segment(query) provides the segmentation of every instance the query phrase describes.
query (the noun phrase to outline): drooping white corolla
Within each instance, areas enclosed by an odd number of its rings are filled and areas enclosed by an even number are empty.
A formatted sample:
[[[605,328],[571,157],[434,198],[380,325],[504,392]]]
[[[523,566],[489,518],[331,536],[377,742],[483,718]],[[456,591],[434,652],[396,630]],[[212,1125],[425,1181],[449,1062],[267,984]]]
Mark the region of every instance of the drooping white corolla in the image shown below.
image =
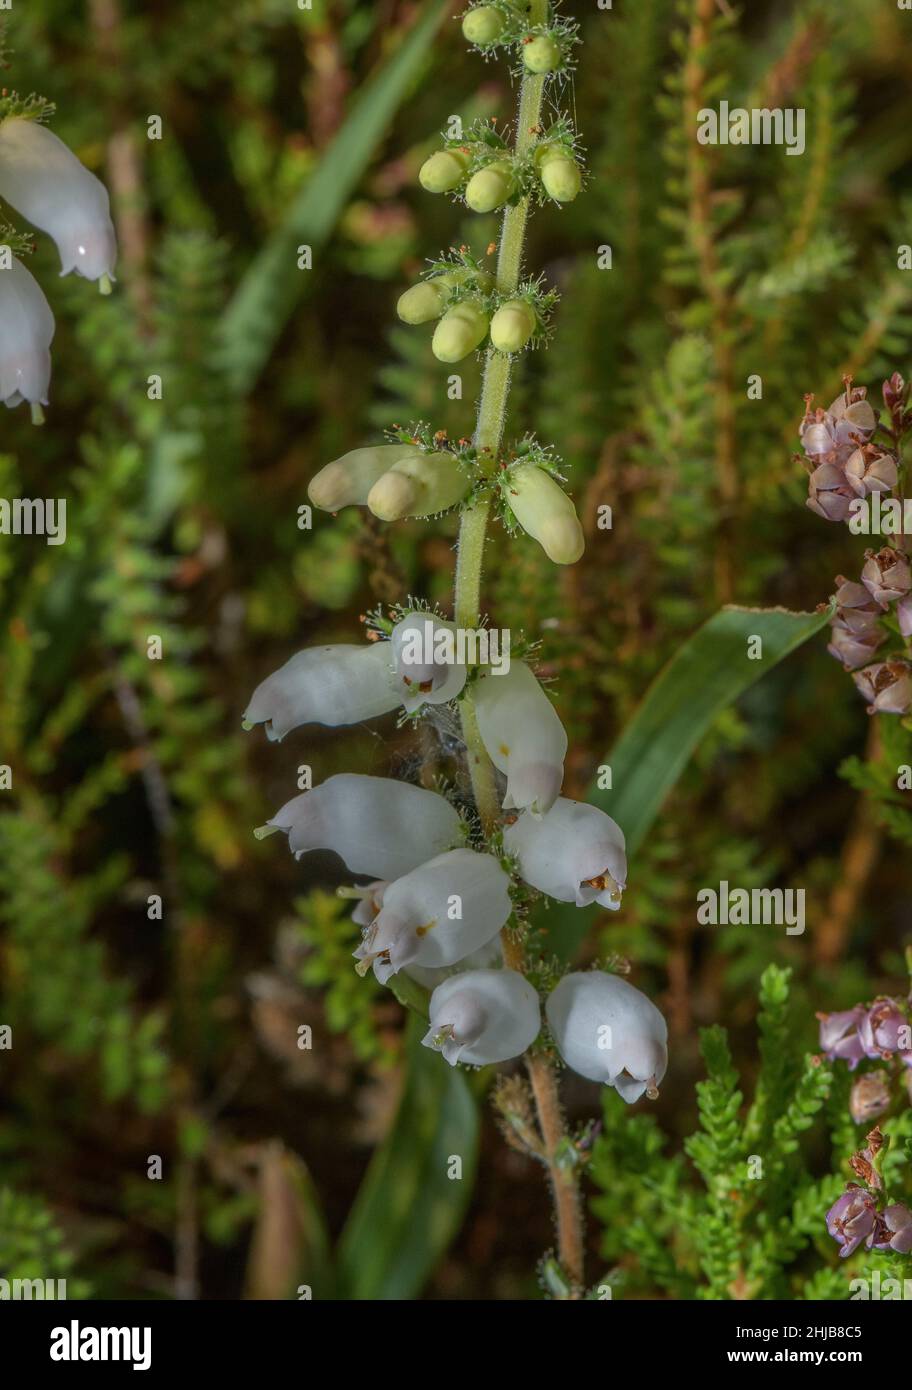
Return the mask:
[[[481,969],[462,972],[451,976],[434,990],[429,1007],[430,1028],[423,1040],[424,1045],[440,1051],[447,1062],[454,1066],[459,1062],[479,1066],[504,1061],[521,1055],[533,1042],[541,1026],[539,999],[536,991],[524,976],[512,969]]]
[[[332,644],[306,649],[297,653],[256,687],[244,716],[244,728],[264,722],[268,738],[277,742],[297,726],[313,722],[335,727],[357,723],[395,709],[402,702],[392,668],[390,643],[382,641],[365,644]]]
[[[599,971],[569,973],[560,982],[546,1000],[546,1015],[562,1058],[576,1073],[615,1088],[625,1101],[632,1103],[645,1094],[654,1099],[667,1068],[667,1026],[661,1013],[646,995],[618,976]]]
[[[103,184],[88,170],[61,139],[38,121],[23,117],[9,117],[0,123],[0,195],[25,218],[52,237],[60,255],[62,276],[75,271],[89,280],[100,281],[102,290],[109,290],[116,263],[116,236],[111,218],[109,196]]]
[[[462,830],[458,813],[446,799],[435,792],[392,779],[345,773],[336,775],[285,804],[268,823],[268,828],[287,832],[290,850],[298,857],[310,850],[325,849],[336,851],[353,874],[368,874],[378,880],[395,880],[457,843]]]
[[[55,323],[52,311],[39,284],[21,261],[11,256],[9,266],[0,270],[0,399],[11,409],[25,400],[31,404],[36,423],[42,419],[41,405],[47,405],[51,368],[50,345],[54,335]]]
[[[460,961],[492,940],[510,916],[509,879],[493,856],[466,849],[455,849],[431,859],[385,887],[379,914],[365,932],[364,940],[354,953],[361,975],[371,967],[381,984],[407,965],[442,966]]]
[[[541,820],[524,814],[504,831],[504,847],[517,857],[520,875],[527,883],[559,901],[585,906],[593,902],[611,910],[619,909],[627,874],[624,834],[615,821],[598,807],[560,797]]]
[[[551,702],[529,666],[524,661],[512,660],[508,671],[497,673],[493,667],[483,673],[475,686],[474,699],[479,731],[489,756],[497,769],[506,774],[507,783],[503,809],[528,810],[532,816],[541,816],[555,803],[563,780],[563,763],[567,748],[567,735]]]

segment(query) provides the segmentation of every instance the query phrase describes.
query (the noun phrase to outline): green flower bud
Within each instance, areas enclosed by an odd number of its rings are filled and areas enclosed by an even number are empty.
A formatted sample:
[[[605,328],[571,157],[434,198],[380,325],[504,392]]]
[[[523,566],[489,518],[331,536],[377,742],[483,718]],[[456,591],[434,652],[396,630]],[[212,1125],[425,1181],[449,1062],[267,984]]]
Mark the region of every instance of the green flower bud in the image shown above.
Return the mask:
[[[463,17],[462,32],[467,41],[480,47],[488,46],[497,42],[506,28],[506,20],[502,12],[492,6],[482,5],[472,9]]]
[[[419,446],[398,443],[356,449],[323,467],[311,480],[308,487],[308,496],[313,505],[319,509],[335,512],[348,505],[365,505],[373,485],[394,463],[421,453]]]
[[[438,194],[451,191],[459,186],[464,180],[470,157],[468,152],[455,148],[435,152],[422,164],[418,175],[421,186],[430,193]]]
[[[560,46],[552,37],[545,35],[541,35],[534,38],[523,46],[523,62],[528,71],[535,74],[545,74],[556,70],[562,63],[562,51]]]
[[[581,169],[564,145],[543,145],[536,151],[535,160],[541,180],[546,192],[556,201],[561,203],[573,201],[577,196],[581,187]]]
[[[514,194],[516,187],[515,170],[508,160],[499,160],[487,165],[472,176],[467,185],[465,192],[465,201],[470,208],[479,213],[487,213],[495,210],[508,201]]]
[[[397,312],[400,319],[406,323],[413,325],[418,325],[440,317],[445,309],[450,283],[442,283],[446,277],[436,277],[430,280],[419,282],[404,292],[400,297],[397,304]]]
[[[453,506],[465,496],[470,486],[470,480],[461,470],[452,454],[441,452],[429,454],[419,452],[395,463],[371,488],[367,501],[370,511],[383,521],[392,521],[406,517],[425,517]]]
[[[456,305],[445,314],[438,324],[432,340],[432,351],[439,360],[449,363],[460,361],[480,346],[489,331],[489,321],[486,315],[476,303],[467,300]]]
[[[526,464],[515,468],[509,473],[507,481],[507,499],[516,519],[525,531],[538,541],[550,559],[557,564],[571,564],[580,559],[584,549],[584,535],[572,501],[550,474],[536,464]]]
[[[534,309],[526,300],[516,299],[507,302],[498,309],[490,323],[490,332],[491,340],[495,348],[504,353],[517,353],[524,348],[535,331],[537,324],[537,319]]]

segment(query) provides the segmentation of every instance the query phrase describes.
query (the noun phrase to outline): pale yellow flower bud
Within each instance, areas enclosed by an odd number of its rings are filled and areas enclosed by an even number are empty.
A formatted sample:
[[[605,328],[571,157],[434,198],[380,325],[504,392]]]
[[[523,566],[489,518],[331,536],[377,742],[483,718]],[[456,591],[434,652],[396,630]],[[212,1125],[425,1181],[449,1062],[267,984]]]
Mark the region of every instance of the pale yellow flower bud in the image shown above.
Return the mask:
[[[539,175],[546,192],[556,201],[561,203],[573,201],[581,191],[581,168],[563,144],[543,145],[536,151],[535,160]]]
[[[308,485],[308,496],[312,504],[319,509],[334,512],[348,505],[364,505],[373,486],[398,460],[422,453],[416,445],[400,444],[366,447],[353,450],[319,470]]]
[[[470,157],[468,152],[455,148],[435,152],[422,165],[419,171],[419,182],[426,191],[436,194],[452,191],[462,183],[465,177]]]
[[[583,532],[572,501],[550,474],[535,464],[520,465],[509,473],[507,499],[516,519],[525,531],[538,541],[550,559],[557,564],[574,564],[583,554],[585,544]]]
[[[472,9],[463,17],[462,32],[467,41],[481,47],[485,47],[497,42],[506,27],[505,16],[493,6],[481,5]]]
[[[469,181],[465,193],[465,201],[470,208],[479,213],[488,213],[500,207],[512,197],[516,189],[516,180],[514,168],[508,160],[498,160],[486,166],[473,175]]]
[[[535,311],[525,299],[510,300],[499,308],[491,321],[490,330],[491,340],[495,348],[504,353],[517,353],[525,347],[534,333],[537,322]]]
[[[425,517],[447,509],[463,499],[470,487],[470,480],[460,469],[453,455],[445,452],[430,454],[422,453],[402,459],[393,465],[372,487],[367,499],[367,505],[372,513],[382,520],[391,521],[407,517]]]
[[[471,301],[463,301],[449,310],[438,323],[432,342],[432,351],[439,360],[449,363],[462,360],[481,345],[488,333],[490,321],[480,307]]]

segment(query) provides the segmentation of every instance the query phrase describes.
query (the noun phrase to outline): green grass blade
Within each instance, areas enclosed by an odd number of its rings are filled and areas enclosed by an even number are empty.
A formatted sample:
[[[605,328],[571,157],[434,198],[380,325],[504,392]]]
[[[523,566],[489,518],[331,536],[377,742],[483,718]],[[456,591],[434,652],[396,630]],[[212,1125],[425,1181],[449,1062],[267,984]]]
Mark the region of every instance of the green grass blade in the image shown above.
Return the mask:
[[[340,1239],[337,1262],[338,1296],[358,1300],[404,1300],[416,1297],[460,1225],[472,1191],[478,1144],[478,1107],[464,1075],[449,1066],[441,1056],[419,1044],[427,1025],[414,1017],[409,1019],[406,1087],[391,1132],[372,1160]],[[451,1178],[447,1172],[452,1155],[462,1158],[462,1178]]]
[[[655,680],[605,762],[611,769],[612,789],[590,788],[586,798],[612,816],[624,831],[631,861],[651,828],[665,800],[716,717],[776,665],[829,623],[832,612],[793,613],[783,609],[748,609],[731,606],[718,611],[681,646]],[[595,910],[560,906],[544,919],[561,954],[572,954],[590,924]],[[762,659],[749,658],[749,638],[761,638]]]

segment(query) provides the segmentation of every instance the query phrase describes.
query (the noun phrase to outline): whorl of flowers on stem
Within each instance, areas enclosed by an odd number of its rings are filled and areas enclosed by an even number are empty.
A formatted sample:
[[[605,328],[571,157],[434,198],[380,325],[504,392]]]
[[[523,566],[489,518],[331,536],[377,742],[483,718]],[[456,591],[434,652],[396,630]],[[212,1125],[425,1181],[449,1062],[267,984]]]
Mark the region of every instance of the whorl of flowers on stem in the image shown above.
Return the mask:
[[[902,444],[912,426],[912,413],[909,409],[910,386],[896,373],[883,383],[882,394],[889,422],[885,424],[867,398],[866,388],[854,386],[846,377],[843,391],[826,410],[813,407],[813,396],[807,396],[799,432],[809,477],[808,507],[826,520],[846,522],[867,532],[871,517],[899,514],[898,526],[889,526],[888,534],[898,534],[901,539],[876,551],[868,548],[858,581],[837,575],[829,652],[851,673],[857,689],[866,701],[869,714],[907,715],[912,709],[912,665],[908,643],[912,635],[912,570],[905,544],[905,466]]]
[[[848,1163],[859,1182],[851,1182],[826,1214],[827,1231],[840,1247],[840,1258],[849,1258],[863,1243],[868,1250],[891,1251],[904,1256],[912,1252],[912,1211],[903,1203],[889,1201],[885,1191],[884,1164],[890,1145],[889,1137],[883,1134],[878,1125],[867,1134],[864,1147],[855,1152]]]
[[[418,181],[424,190],[433,194],[449,194],[461,201],[470,211],[486,214],[530,197],[540,204],[562,204],[574,201],[583,187],[583,164],[582,153],[575,131],[567,118],[561,116],[548,125],[538,128],[532,149],[520,154],[510,145],[508,128],[499,129],[492,121],[479,121],[459,136],[441,136],[441,147],[429,155],[418,169]]]
[[[818,1014],[821,1050],[830,1061],[844,1062],[852,1073],[865,1061],[876,1064],[855,1078],[848,1102],[854,1124],[868,1124],[888,1114],[896,1104],[912,1097],[912,998],[881,996],[868,1003],[858,1003],[849,1009]],[[876,1126],[866,1137],[865,1146],[854,1154],[849,1163],[855,1178],[826,1214],[827,1231],[839,1244],[841,1257],[848,1258],[863,1242],[868,1249],[891,1250],[901,1255],[912,1253],[912,1213],[901,1203],[891,1203],[885,1188],[884,1165],[891,1139]]]
[[[496,291],[493,276],[482,267],[465,248],[460,248],[453,261],[445,259],[432,263],[427,275],[400,296],[397,306],[399,318],[413,327],[435,322],[430,349],[439,360],[449,363],[459,362],[487,344],[504,355],[513,356],[529,348],[539,347],[547,341],[551,316],[558,297],[555,291],[546,291],[539,280],[528,280],[506,295]]]
[[[462,32],[467,41],[485,55],[500,49],[512,50],[516,71],[540,75],[567,75],[573,68],[573,50],[579,41],[577,24],[555,13],[553,6],[547,22],[539,24],[530,23],[527,5],[511,0],[489,0],[472,6],[462,15]]]

